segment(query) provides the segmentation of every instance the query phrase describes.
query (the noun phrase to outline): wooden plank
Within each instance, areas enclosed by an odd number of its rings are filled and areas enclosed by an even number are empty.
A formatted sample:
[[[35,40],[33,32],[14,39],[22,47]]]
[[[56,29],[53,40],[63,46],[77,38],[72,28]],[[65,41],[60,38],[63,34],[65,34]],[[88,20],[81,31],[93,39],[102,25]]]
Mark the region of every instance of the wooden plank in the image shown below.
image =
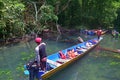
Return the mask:
[[[51,60],[47,59],[47,63],[51,64],[57,67],[61,65],[63,64],[61,64]]]
[[[116,50],[109,48],[104,47],[100,47],[100,49],[112,52],[116,53],[120,53],[120,50]]]

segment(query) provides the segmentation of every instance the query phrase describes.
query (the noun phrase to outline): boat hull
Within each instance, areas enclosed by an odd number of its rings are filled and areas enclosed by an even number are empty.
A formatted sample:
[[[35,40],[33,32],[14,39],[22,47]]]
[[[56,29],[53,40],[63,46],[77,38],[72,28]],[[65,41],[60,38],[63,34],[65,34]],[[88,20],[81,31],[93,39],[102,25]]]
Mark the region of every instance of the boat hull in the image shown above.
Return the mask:
[[[57,72],[63,69],[77,60],[81,58],[86,54],[88,53],[93,49],[99,44],[101,40],[98,42],[98,43],[93,46],[83,53],[70,60],[67,62],[66,62],[59,66],[47,72],[41,76],[42,78],[42,80],[44,80],[49,77],[53,75]]]

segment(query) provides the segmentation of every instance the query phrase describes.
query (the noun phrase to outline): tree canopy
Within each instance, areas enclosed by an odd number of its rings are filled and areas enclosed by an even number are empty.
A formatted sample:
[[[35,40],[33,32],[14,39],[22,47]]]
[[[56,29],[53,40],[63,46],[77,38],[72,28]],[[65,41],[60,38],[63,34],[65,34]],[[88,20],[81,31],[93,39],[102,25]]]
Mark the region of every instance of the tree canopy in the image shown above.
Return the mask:
[[[7,39],[13,37],[17,37],[22,36],[29,33],[33,32],[38,33],[42,31],[42,30],[46,28],[51,29],[56,29],[56,25],[58,24],[66,28],[73,28],[80,29],[85,27],[86,28],[94,29],[99,27],[106,28],[112,27],[118,30],[120,30],[119,28],[120,22],[119,24],[120,10],[120,0],[0,0],[0,33],[1,39]]]

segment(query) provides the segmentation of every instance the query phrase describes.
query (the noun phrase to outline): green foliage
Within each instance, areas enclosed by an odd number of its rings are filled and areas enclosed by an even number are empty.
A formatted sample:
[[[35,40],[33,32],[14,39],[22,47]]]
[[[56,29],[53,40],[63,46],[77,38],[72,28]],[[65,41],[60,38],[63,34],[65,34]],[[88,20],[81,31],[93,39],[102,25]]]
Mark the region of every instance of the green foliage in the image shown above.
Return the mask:
[[[113,21],[115,26],[118,30],[120,30],[119,25],[119,15],[120,1],[118,0],[47,0],[43,1],[35,0],[22,0],[22,2],[18,0],[1,0],[0,3],[0,35],[3,40],[3,38],[5,39],[11,37],[16,37],[24,35],[25,33],[36,32],[42,31],[43,29],[52,27],[57,23],[68,28],[73,28],[74,26],[78,26],[75,28],[79,29],[84,27],[82,26],[85,26],[92,29],[97,28],[100,26],[104,28],[108,28],[110,26],[114,27],[113,26]],[[25,18],[25,17],[27,17],[26,21]],[[36,8],[35,10],[35,6],[36,4]],[[119,12],[116,12],[117,11]]]
[[[116,30],[120,32],[120,7],[117,11],[117,15],[118,14],[116,19],[114,21],[114,25]]]
[[[40,9],[41,11],[41,20],[40,18],[41,22],[43,22],[44,23],[48,21],[57,21],[58,19],[58,18],[54,13],[54,7],[50,5],[42,5]]]
[[[13,75],[11,71],[9,70],[0,70],[0,79],[3,80],[3,79],[6,80],[14,80],[12,75]]]
[[[25,8],[23,7],[25,7],[20,1],[14,0],[16,1],[10,0],[2,0],[0,3],[1,4],[0,7],[0,13],[1,11],[0,15],[1,19],[0,17],[0,32],[1,38],[5,38],[4,39],[14,36],[17,36],[23,34],[24,28],[23,16],[23,12]]]
[[[65,11],[60,14],[59,15],[59,23],[63,25],[64,26],[71,26],[72,29],[72,26],[76,26],[81,25],[88,26],[90,28],[96,28],[100,26],[106,28],[104,27],[108,28],[106,27],[111,26],[113,25],[113,21],[115,20],[117,16],[116,11],[119,7],[119,0],[118,1],[114,0],[113,1],[109,0],[75,0],[70,2],[68,7]]]

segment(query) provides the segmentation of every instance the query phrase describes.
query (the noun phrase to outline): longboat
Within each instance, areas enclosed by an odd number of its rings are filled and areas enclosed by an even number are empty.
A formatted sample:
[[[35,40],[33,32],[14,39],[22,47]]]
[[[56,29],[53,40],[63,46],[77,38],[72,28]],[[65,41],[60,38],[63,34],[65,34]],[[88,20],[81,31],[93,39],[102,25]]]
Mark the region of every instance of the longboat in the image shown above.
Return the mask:
[[[69,50],[74,49],[78,49],[79,52],[79,48],[83,48],[85,50],[80,51],[80,52],[75,58],[69,59],[70,58],[66,59],[61,59],[59,53],[59,51],[55,53],[48,56],[47,57],[47,65],[48,63],[50,68],[51,66],[51,69],[44,72],[45,71],[39,71],[39,73],[38,74],[41,79],[44,80],[48,78],[53,75],[59,71],[63,69],[72,63],[81,58],[85,55],[87,54],[98,45],[103,38],[101,37],[99,40],[96,38],[86,41],[82,43],[80,43],[78,44],[63,50],[62,49],[62,53],[66,55],[68,49]],[[29,71],[26,69],[25,68],[24,74],[29,75]],[[86,43],[88,43],[88,42],[92,44],[89,44],[92,46],[87,47]]]

